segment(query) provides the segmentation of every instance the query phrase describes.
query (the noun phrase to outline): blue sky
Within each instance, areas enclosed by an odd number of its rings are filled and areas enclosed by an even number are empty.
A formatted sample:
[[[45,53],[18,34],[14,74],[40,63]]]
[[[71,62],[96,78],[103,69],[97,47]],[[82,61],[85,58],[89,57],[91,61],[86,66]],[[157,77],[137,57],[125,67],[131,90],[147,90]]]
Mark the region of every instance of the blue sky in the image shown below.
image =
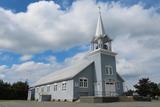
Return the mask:
[[[89,49],[89,43],[94,35],[97,21],[97,6],[101,4],[102,15],[106,32],[113,40],[113,50],[118,53],[117,60],[117,68],[121,75],[125,78],[129,77],[130,83],[135,83],[134,80],[142,76],[146,77],[150,76],[156,82],[160,81],[158,77],[160,73],[156,75],[151,75],[151,70],[154,74],[158,73],[160,60],[159,52],[160,40],[159,36],[160,34],[159,26],[160,18],[160,0],[97,0],[99,1],[91,0],[54,0],[54,3],[50,0],[45,1],[33,0],[0,0],[0,39],[0,78],[8,81],[29,80],[33,82],[41,77],[66,66],[74,63],[78,60],[83,58],[86,53]],[[27,73],[29,72],[33,73],[33,76]],[[20,70],[24,72],[19,73]],[[143,65],[147,65],[147,67]]]
[[[26,11],[27,7],[30,3],[33,3],[38,1],[40,0],[1,0],[0,2],[0,6],[6,9],[10,9],[16,12],[19,12]],[[159,7],[160,1],[158,0],[97,0],[97,2],[120,2],[126,6],[131,6],[139,3],[143,3],[146,8],[153,7]],[[53,0],[53,1],[61,6],[61,9],[65,9],[71,6],[72,4],[75,0]],[[45,0],[48,1],[52,1],[50,0]]]

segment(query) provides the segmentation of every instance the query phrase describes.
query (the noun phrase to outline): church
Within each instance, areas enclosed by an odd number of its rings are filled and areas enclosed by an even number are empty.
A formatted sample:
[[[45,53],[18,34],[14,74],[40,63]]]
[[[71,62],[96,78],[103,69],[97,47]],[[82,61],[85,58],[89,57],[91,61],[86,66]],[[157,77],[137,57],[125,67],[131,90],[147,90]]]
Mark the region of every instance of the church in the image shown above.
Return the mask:
[[[60,70],[54,72],[48,75],[41,78],[30,87],[28,93],[28,100],[45,101],[74,101],[78,99],[82,96],[107,97],[116,96],[118,96],[122,95],[123,91],[123,83],[124,81],[122,77],[117,73],[116,68],[116,61],[115,57],[118,53],[113,52],[111,42],[112,44],[112,40],[105,32],[101,15],[100,11],[99,14],[95,35],[91,41],[91,49],[86,56],[85,60],[77,62],[76,64]]]

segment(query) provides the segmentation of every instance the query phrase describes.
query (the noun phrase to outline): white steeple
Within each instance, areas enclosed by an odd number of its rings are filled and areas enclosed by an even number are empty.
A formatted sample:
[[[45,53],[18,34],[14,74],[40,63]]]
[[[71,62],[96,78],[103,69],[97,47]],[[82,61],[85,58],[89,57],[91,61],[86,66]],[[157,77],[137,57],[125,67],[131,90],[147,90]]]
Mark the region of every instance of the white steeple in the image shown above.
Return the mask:
[[[99,9],[99,15],[97,25],[96,32],[95,36],[104,36],[105,34],[105,32],[102,19],[100,9],[100,7],[98,7]]]
[[[99,15],[97,24],[96,33],[91,42],[91,49],[93,50],[102,49],[110,51],[112,51],[111,47],[111,43],[112,39],[110,39],[107,35],[106,33],[105,35],[105,32],[102,19],[100,9],[100,7],[98,7],[99,9]]]

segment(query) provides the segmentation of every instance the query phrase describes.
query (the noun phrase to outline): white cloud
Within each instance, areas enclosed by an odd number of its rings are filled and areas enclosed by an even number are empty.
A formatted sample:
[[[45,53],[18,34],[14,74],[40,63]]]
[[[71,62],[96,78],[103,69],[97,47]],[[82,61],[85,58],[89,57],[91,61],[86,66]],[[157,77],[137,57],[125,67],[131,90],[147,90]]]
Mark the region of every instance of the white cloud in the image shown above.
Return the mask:
[[[50,56],[46,58],[46,61],[48,61],[53,64],[57,64],[57,58],[54,56]]]
[[[6,67],[8,66],[2,65],[0,67],[0,79],[2,79],[6,81],[8,81],[12,83],[18,81],[25,81],[27,80],[31,84],[36,81],[40,79],[40,78],[45,76],[51,73],[57,71],[55,70],[61,69],[67,66],[69,66],[73,64],[78,61],[82,60],[86,54],[86,52],[81,53],[77,54],[74,56],[69,58],[65,58],[67,59],[62,63],[58,63],[56,59],[57,58],[53,56],[47,57],[49,58],[45,59],[51,62],[47,64],[43,63],[40,63],[32,61],[28,61],[24,62],[21,64],[16,64],[11,67]]]
[[[0,8],[0,35],[1,39],[0,44],[0,48],[9,49],[22,53],[26,54],[31,53],[38,53],[38,52],[50,49],[53,50],[58,50],[67,49],[80,44],[88,43],[94,35],[95,31],[95,28],[97,20],[97,5],[95,1],[89,0],[78,1],[74,2],[70,9],[66,11],[59,10],[59,6],[52,1],[48,2],[49,1],[40,1],[29,5],[26,12],[14,13],[11,11]],[[147,36],[158,36],[160,32],[159,28],[160,26],[158,23],[160,20],[160,16],[153,8],[149,9],[145,9],[140,5],[138,4],[131,7],[123,7],[118,3],[107,4],[105,3],[100,3],[102,10],[102,14],[105,25],[106,31],[113,39],[116,36],[122,36],[128,34],[132,37],[143,36],[147,34]]]
[[[27,61],[32,59],[32,55],[22,55],[24,56],[20,57],[20,61]]]
[[[55,71],[55,70],[60,68],[62,66],[58,64],[50,64],[38,63],[31,61],[27,61],[29,62],[25,62],[21,64],[18,64],[14,65],[10,68],[3,68],[0,73],[0,77],[6,81],[8,81],[12,83],[18,81],[27,81],[25,80],[29,81],[30,85],[31,84],[39,79],[41,78],[39,77],[42,77],[50,73]],[[1,65],[0,67],[1,69]]]
[[[158,48],[156,48],[156,50],[154,45],[159,43],[155,43],[152,48],[148,48],[149,45],[152,41],[150,37],[145,38],[143,37],[129,38],[129,36],[127,35],[122,37],[117,37],[114,42],[115,43],[114,46],[115,51],[118,52],[119,55],[117,57],[117,71],[125,78],[126,82],[128,85],[130,84],[134,85],[138,80],[139,79],[143,77],[148,77],[153,81],[158,82],[160,81],[159,77],[160,75],[159,71],[159,67],[160,55],[159,56],[160,49]],[[146,42],[144,46],[144,44],[142,41],[148,42],[148,45]],[[155,37],[154,40],[155,41],[159,39]],[[118,48],[115,47],[119,46],[118,47]],[[131,87],[130,85],[129,87]]]
[[[89,0],[80,0],[75,2],[74,2],[70,9],[66,11],[60,10],[58,5],[51,1],[50,2],[44,1],[33,3],[29,5],[26,12],[14,13],[11,11],[0,8],[0,48],[5,49],[13,50],[13,51],[25,54],[39,53],[39,52],[50,49],[54,51],[59,50],[67,49],[79,45],[89,43],[91,39],[94,35],[96,26],[97,18],[97,5],[95,1]],[[153,7],[146,10],[142,5],[138,4],[130,7],[126,7],[122,6],[118,3],[111,3],[113,4],[100,3],[105,28],[107,33],[110,37],[114,39],[113,45],[113,49],[119,54],[117,58],[118,65],[117,67],[119,73],[125,76],[127,75],[133,81],[130,77],[150,76],[154,81],[159,81],[158,76],[156,75],[160,75],[159,71],[160,55],[159,56],[160,51],[159,47],[160,47],[160,29],[160,14],[155,11],[157,10]],[[36,63],[31,61],[18,65],[12,66],[12,70],[14,67],[14,71],[18,72],[17,70],[21,68],[25,69],[25,71],[31,71],[37,75],[43,75],[44,73],[48,73],[51,65]],[[80,54],[77,56],[73,56],[73,58],[67,58],[64,63],[73,63],[76,59],[84,56]],[[51,62],[55,62],[53,68],[56,69],[56,58],[51,58]],[[8,76],[8,78],[15,78],[12,76]],[[6,72],[11,71],[8,68]],[[43,66],[45,69],[40,68]],[[38,67],[36,68],[30,66],[32,66]],[[40,72],[37,74],[38,70]],[[20,75],[23,76],[24,74]],[[27,68],[24,67],[27,66]]]
[[[87,57],[88,51],[84,51],[86,52],[82,52],[75,55],[71,57],[69,57],[64,60],[64,64],[67,65],[72,65],[78,62],[79,61],[83,60]]]

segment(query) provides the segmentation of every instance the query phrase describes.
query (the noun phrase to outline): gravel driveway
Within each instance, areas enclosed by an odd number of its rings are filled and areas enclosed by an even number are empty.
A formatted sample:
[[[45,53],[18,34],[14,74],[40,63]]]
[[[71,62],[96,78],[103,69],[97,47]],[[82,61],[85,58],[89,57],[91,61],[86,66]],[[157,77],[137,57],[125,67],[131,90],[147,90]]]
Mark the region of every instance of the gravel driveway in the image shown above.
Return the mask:
[[[122,102],[106,103],[79,103],[63,102],[42,102],[26,101],[0,101],[0,107],[160,107],[160,101],[144,102]]]

